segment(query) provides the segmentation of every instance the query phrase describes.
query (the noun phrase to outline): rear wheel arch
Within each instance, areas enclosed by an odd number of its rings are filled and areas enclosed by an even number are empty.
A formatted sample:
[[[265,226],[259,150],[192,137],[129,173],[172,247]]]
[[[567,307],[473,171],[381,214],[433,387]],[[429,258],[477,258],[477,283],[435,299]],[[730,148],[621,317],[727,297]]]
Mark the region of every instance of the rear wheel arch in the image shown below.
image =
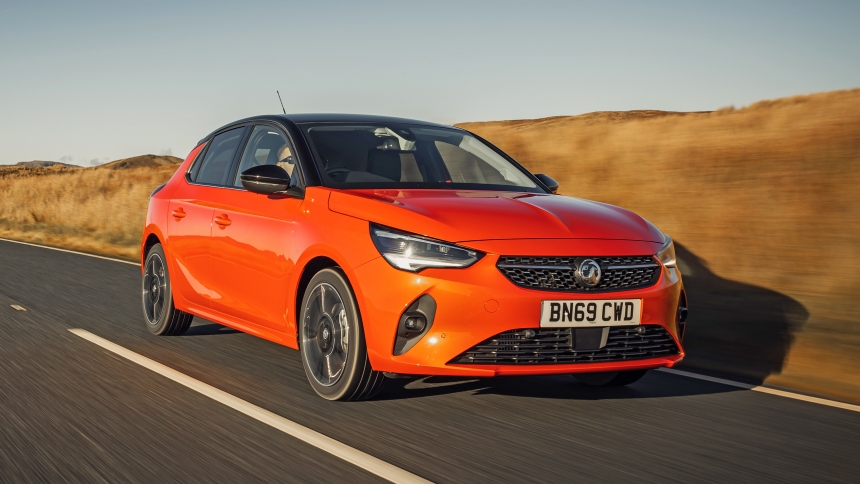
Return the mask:
[[[145,240],[142,252],[142,260],[146,258],[150,250],[154,245],[159,244],[163,245],[161,240],[159,238],[155,233],[150,233]]]
[[[154,246],[160,245],[165,255],[165,262],[170,272],[174,274],[178,271],[173,259],[169,256],[167,248],[164,241],[165,237],[158,228],[153,226],[144,240],[141,248],[142,252],[141,257],[141,270],[144,271],[144,264],[147,257]],[[174,303],[180,309],[184,310],[186,306],[182,294],[173,293]]]
[[[170,276],[170,270],[167,266],[166,257],[162,246],[157,240],[147,251],[143,266],[142,291],[143,312],[147,328],[155,335],[180,335],[185,333],[190,326],[193,315],[180,310],[175,307]]]

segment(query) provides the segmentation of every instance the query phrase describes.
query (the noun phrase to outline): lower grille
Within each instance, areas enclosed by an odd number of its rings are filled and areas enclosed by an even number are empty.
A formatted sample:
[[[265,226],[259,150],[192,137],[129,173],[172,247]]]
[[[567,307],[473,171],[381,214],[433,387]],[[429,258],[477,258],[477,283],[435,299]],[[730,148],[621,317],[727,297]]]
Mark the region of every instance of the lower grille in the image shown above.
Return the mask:
[[[657,325],[644,325],[625,327],[610,327],[606,346],[593,350],[574,350],[574,328],[550,328],[511,330],[499,334],[477,345],[449,362],[460,364],[552,364],[623,361],[667,356],[679,354],[679,349],[674,340],[664,327]],[[535,334],[531,337],[526,336],[526,331]],[[644,332],[640,333],[640,328],[644,328]]]

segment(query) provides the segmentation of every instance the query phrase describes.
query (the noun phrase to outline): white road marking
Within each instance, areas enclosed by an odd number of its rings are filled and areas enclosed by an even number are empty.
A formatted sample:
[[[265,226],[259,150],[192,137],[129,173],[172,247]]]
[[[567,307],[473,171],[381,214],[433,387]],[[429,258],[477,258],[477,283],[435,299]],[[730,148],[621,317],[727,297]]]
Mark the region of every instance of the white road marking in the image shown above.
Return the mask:
[[[680,370],[664,368],[660,368],[659,371],[686,377],[698,379],[744,389],[784,397],[848,410],[858,412],[860,412],[860,405],[855,405],[786,391],[729,380]]]
[[[27,311],[25,310],[27,309],[22,306],[14,304],[12,304],[11,307],[16,310],[19,311]]]
[[[298,439],[391,482],[398,483],[427,483],[431,482],[400,468],[344,444],[340,442],[232,395],[136,353],[82,329],[68,329],[74,334],[118,355],[191,389],[229,407]]]
[[[681,376],[713,382],[763,393],[795,399],[828,406],[845,409],[851,411],[860,412],[860,406],[841,402],[784,391],[761,386],[757,386],[725,379],[717,378],[690,372],[666,368],[662,368],[661,371]],[[139,263],[63,249],[13,240],[0,238],[0,241],[3,241],[75,254],[117,262],[139,266]],[[82,330],[72,330],[73,332],[78,331],[86,332]]]
[[[87,253],[64,249],[48,246],[24,242],[10,239],[0,238],[0,241],[4,241],[24,245],[48,249],[63,252],[81,255],[101,259],[133,265],[140,266],[140,263],[96,255]]]

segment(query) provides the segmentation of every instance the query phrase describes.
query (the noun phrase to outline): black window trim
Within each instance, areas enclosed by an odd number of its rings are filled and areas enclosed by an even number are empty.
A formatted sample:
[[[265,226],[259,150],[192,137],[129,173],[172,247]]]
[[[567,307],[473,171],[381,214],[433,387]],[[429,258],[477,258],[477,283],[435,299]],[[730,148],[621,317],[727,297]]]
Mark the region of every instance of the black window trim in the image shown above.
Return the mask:
[[[186,173],[186,182],[191,185],[218,188],[231,188],[235,189],[235,187],[213,184],[198,183],[192,178],[192,174],[195,169],[199,167],[206,154],[211,147],[211,142],[216,136],[235,129],[245,129],[245,133],[243,133],[243,138],[240,142],[240,145],[243,149],[248,133],[248,123],[241,123],[243,124],[231,125],[212,134],[203,141],[208,144],[199,154]],[[236,157],[241,154],[242,150],[238,149],[230,163],[231,171],[236,161]]]
[[[198,146],[204,145],[200,150],[194,160],[189,166],[185,174],[186,181],[189,183],[193,183],[193,179],[192,176],[195,169],[198,169],[206,152],[208,149],[208,144],[211,138],[207,138],[198,142]]]
[[[298,170],[299,175],[293,187],[305,188],[304,178],[295,143],[286,131],[282,127],[275,123],[264,120],[260,120],[250,123],[239,157],[235,159],[231,171],[232,175],[229,180],[235,180],[242,155],[243,155],[255,127],[260,126],[265,126],[276,130],[284,136],[290,145],[291,151],[295,159],[295,165]],[[247,191],[244,187],[239,187],[231,186],[226,187]]]
[[[208,145],[203,148],[189,167],[185,174],[186,182],[190,185],[218,188],[242,191],[248,192],[244,187],[236,187],[231,184],[235,178],[239,163],[248,141],[254,126],[261,125],[265,125],[276,129],[283,134],[291,145],[293,152],[293,156],[296,157],[296,165],[299,171],[299,176],[295,186],[301,188],[306,188],[306,184],[302,166],[302,159],[297,152],[296,144],[288,130],[276,123],[268,120],[253,120],[235,124],[231,124],[211,134],[199,142],[198,146],[204,143]],[[231,185],[218,185],[198,183],[192,179],[192,173],[202,162],[211,145],[211,141],[218,135],[238,128],[245,128],[246,131],[241,142],[241,149],[238,149],[232,161],[230,171],[233,176],[229,178]]]

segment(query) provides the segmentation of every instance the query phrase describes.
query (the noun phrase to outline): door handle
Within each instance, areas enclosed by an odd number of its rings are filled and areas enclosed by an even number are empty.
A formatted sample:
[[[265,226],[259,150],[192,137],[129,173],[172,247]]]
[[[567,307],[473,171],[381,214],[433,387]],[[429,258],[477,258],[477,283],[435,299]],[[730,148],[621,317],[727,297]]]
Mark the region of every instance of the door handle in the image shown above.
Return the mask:
[[[172,211],[172,215],[176,218],[179,219],[183,218],[187,215],[182,208],[179,208]]]
[[[223,228],[227,226],[231,225],[232,221],[230,220],[226,214],[218,216],[214,219],[214,220],[216,224],[217,224]]]

